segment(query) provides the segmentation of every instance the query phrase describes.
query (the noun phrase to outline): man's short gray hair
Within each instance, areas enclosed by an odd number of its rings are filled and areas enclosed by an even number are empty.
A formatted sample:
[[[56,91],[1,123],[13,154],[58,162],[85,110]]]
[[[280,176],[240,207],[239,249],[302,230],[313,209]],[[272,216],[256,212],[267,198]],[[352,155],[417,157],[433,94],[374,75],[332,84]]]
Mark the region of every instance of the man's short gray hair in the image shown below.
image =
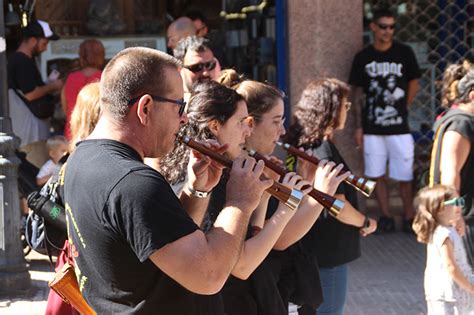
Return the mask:
[[[166,95],[168,87],[165,69],[176,69],[182,65],[177,59],[163,52],[154,49],[142,47],[133,47],[121,51],[110,60],[103,72],[100,82],[100,92],[101,106],[112,114],[113,118],[117,120],[122,120],[128,113],[130,107],[128,103],[132,98],[147,94]]]
[[[183,62],[187,51],[202,52],[208,49],[210,50],[210,41],[204,37],[200,37],[193,35],[182,39],[177,43],[176,47],[173,51],[173,56]]]

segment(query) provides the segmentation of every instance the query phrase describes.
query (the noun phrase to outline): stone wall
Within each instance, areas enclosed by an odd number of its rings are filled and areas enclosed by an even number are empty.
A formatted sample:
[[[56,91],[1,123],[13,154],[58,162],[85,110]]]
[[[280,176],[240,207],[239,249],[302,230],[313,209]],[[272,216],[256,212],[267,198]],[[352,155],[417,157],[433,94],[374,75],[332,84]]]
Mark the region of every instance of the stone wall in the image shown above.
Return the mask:
[[[320,0],[288,0],[288,27],[289,49],[288,71],[289,81],[290,103],[292,107],[298,100],[304,87],[311,81],[320,77],[334,77],[347,82],[354,54],[362,48],[363,19],[362,0],[340,0],[336,1]],[[355,173],[360,174],[363,166],[361,152],[355,148],[353,140],[354,129],[355,111],[350,110],[345,130],[337,133],[335,141],[344,158]]]

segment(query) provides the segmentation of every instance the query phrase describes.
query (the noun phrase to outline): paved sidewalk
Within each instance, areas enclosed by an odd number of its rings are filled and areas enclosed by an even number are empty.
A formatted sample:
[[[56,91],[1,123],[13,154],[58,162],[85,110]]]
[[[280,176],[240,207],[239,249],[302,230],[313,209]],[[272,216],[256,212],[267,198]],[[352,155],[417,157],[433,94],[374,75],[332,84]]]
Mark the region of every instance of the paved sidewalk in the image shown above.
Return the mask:
[[[373,235],[362,239],[362,257],[349,265],[349,286],[345,314],[352,315],[377,315],[381,314],[388,315],[417,315],[426,313],[426,307],[424,299],[423,282],[423,277],[426,255],[426,246],[417,242],[415,236],[401,232],[391,233],[392,234]]]
[[[29,291],[24,293],[8,297],[0,297],[0,315],[42,315],[45,313],[47,297],[49,292],[48,281],[52,279],[54,273],[48,257],[32,251],[26,258],[29,267],[31,279],[31,287]]]

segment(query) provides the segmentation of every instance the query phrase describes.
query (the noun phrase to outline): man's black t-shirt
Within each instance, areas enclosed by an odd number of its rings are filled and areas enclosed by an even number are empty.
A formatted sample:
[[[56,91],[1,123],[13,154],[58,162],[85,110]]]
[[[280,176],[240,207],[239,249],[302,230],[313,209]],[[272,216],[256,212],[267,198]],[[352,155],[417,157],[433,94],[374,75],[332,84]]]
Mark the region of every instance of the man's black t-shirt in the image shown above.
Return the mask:
[[[69,238],[72,243],[73,255],[76,265],[76,273],[82,294],[98,314],[223,314],[220,296],[205,296],[191,293],[158,269],[148,257],[162,247],[196,231],[198,228],[182,207],[166,180],[157,172],[143,163],[138,153],[130,147],[122,143],[110,140],[88,140],[80,143],[75,151],[69,158],[65,173],[65,197]]]
[[[24,54],[20,52],[15,52],[10,55],[8,62],[8,84],[9,88],[21,90],[24,94],[26,94],[32,91],[37,87],[44,85],[41,75],[39,71],[33,58],[31,58]],[[51,97],[47,95],[43,97],[45,101],[51,102]]]
[[[20,90],[25,94],[33,91],[37,87],[43,86],[44,84],[40,73],[33,58],[31,58],[21,52],[15,52],[8,58],[8,85],[10,89]],[[48,94],[40,98],[30,101],[24,100],[27,105],[29,106],[33,113],[39,117],[44,118],[52,116],[54,110],[53,97],[49,94]],[[36,111],[32,109],[33,108],[38,108]]]
[[[357,259],[361,255],[360,248],[359,229],[351,225],[343,224],[329,214],[325,209],[311,229],[302,239],[303,245],[308,251],[316,256],[319,267],[329,268],[341,265]],[[341,163],[345,163],[334,144],[328,141],[324,141],[318,146],[313,148],[313,153],[320,159],[325,159],[333,161],[337,164]],[[337,189],[336,194],[344,194],[345,198],[357,209],[357,199],[356,190],[351,186],[344,182]]]
[[[407,94],[408,82],[412,80],[420,77],[420,71],[414,54],[411,48],[398,42],[393,42],[391,48],[384,52],[378,51],[371,45],[359,52],[354,58],[350,75],[349,83],[363,88],[366,95],[366,102],[363,112],[363,128],[365,134],[386,135],[405,134],[409,133],[408,121]]]

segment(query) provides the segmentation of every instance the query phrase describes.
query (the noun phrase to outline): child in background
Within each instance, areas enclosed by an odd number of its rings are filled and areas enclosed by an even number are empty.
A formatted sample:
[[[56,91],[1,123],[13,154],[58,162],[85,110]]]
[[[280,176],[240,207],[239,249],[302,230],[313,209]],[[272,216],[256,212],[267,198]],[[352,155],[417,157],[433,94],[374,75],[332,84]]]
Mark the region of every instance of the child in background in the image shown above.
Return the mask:
[[[36,179],[38,186],[43,186],[53,174],[57,174],[60,168],[60,164],[58,164],[60,160],[68,151],[68,143],[67,139],[63,136],[53,136],[48,139],[46,144],[48,152],[50,159],[42,166],[37,175]]]
[[[436,186],[423,188],[418,194],[415,200],[415,205],[418,209],[414,220],[413,227],[419,242],[427,244],[427,260],[424,278],[424,286],[428,309],[428,315],[455,314],[463,315],[468,314],[474,314],[473,296],[474,290],[472,271],[468,262],[466,252],[461,238],[454,226],[461,217],[462,208],[464,201],[463,197],[458,197],[454,188],[442,185],[434,185]]]

